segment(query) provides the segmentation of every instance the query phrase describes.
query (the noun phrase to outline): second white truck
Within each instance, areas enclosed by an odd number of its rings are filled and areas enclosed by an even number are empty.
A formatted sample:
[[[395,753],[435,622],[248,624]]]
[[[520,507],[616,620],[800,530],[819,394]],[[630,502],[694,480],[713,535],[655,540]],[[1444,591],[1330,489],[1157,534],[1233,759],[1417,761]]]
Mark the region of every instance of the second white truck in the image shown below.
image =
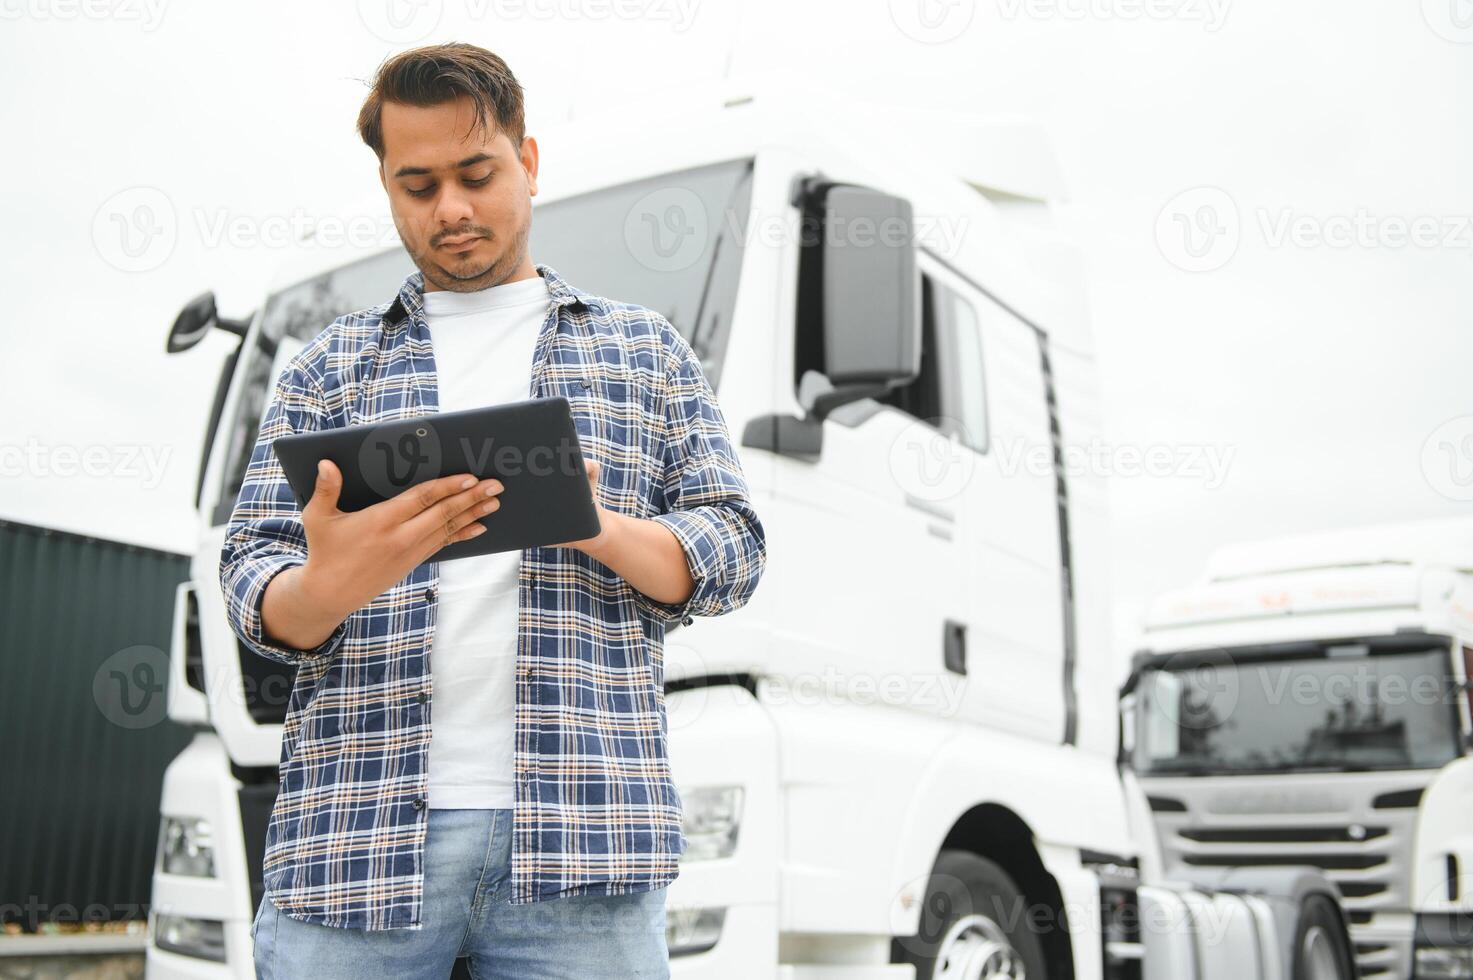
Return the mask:
[[[1202,581],[1158,598],[1146,622],[1131,691],[1131,759],[1150,801],[1168,862],[1195,869],[1310,863],[1322,869],[1342,893],[1362,977],[1371,980],[1465,980],[1473,977],[1473,760],[1470,756],[1470,673],[1473,669],[1473,520],[1452,520],[1353,528],[1236,545],[1213,555]]]

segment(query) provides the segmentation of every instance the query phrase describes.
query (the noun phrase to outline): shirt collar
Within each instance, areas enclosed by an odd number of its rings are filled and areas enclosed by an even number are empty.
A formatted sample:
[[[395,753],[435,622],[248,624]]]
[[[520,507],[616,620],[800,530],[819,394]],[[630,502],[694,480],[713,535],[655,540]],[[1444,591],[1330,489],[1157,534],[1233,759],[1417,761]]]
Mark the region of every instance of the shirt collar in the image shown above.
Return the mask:
[[[424,276],[421,270],[417,269],[406,277],[396,297],[389,305],[382,318],[383,329],[391,330],[401,326],[407,317],[422,317]],[[569,306],[574,307],[580,306],[601,310],[602,306],[597,297],[574,286],[559,276],[553,268],[545,264],[535,263],[535,269],[545,280],[554,304],[559,307]]]

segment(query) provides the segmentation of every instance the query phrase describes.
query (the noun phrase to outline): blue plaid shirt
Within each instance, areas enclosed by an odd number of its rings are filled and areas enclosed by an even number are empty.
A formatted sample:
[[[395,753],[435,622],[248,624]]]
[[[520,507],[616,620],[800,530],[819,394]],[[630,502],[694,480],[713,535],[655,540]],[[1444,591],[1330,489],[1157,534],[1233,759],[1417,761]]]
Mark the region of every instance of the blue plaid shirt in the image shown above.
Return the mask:
[[[660,522],[672,531],[685,553],[696,588],[684,604],[664,604],[640,593],[605,565],[572,548],[534,547],[522,551],[515,701],[515,801],[511,902],[523,904],[578,894],[611,895],[655,889],[673,882],[685,846],[680,799],[669,771],[662,649],[667,623],[735,611],[751,597],[766,563],[765,537],[714,393],[688,342],[658,312],[584,293],[539,263],[552,302],[535,346],[528,397],[567,396],[584,455],[601,463],[598,501],[610,510]],[[279,795],[269,821],[264,856],[266,894],[284,913],[305,922],[363,930],[422,929],[428,750],[432,725],[431,645],[436,621],[438,562],[428,561],[351,616],[319,647],[307,651],[279,646],[263,633],[260,601],[273,575],[305,561],[306,541],[296,501],[270,444],[290,433],[415,417],[439,411],[436,376],[422,304],[423,274],[415,271],[390,302],[336,319],[292,358],[276,382],[226,533],[219,574],[232,628],[255,652],[299,667],[283,727]]]

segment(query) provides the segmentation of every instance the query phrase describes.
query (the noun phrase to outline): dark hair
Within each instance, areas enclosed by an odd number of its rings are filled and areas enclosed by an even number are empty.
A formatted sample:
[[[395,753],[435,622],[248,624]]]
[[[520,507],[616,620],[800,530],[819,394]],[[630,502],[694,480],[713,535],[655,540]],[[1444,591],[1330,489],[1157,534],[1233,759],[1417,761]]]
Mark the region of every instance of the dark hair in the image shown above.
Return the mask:
[[[466,94],[474,100],[478,118],[477,125],[484,131],[488,121],[494,119],[498,131],[506,133],[515,151],[520,152],[525,130],[522,87],[501,57],[479,46],[460,42],[421,46],[395,55],[381,63],[358,117],[357,126],[363,141],[383,160],[382,106],[386,100],[421,107],[436,106]]]

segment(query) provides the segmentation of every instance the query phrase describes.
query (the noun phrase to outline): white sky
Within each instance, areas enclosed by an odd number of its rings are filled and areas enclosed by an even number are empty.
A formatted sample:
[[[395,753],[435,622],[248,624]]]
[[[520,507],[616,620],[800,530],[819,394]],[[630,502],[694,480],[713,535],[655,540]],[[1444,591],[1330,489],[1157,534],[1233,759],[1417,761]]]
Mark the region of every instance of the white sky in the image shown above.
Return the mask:
[[[117,192],[155,187],[179,215],[251,219],[344,213],[381,191],[353,124],[367,78],[384,55],[422,41],[468,39],[507,59],[527,90],[529,128],[630,95],[766,68],[807,69],[862,94],[1036,118],[1053,135],[1072,196],[1060,219],[1087,251],[1111,445],[1201,447],[1232,455],[1220,487],[1193,473],[1114,480],[1117,633],[1149,595],[1196,575],[1209,549],[1224,541],[1361,522],[1453,515],[1467,508],[1447,466],[1473,467],[1473,421],[1454,422],[1438,434],[1463,452],[1423,465],[1423,446],[1443,424],[1473,413],[1467,374],[1473,361],[1473,18],[1465,0],[1297,0],[930,0],[718,3],[713,0],[368,0],[327,4],[0,0],[0,130],[7,138],[0,169],[0,246],[11,305],[2,321],[3,516],[186,551],[193,544],[192,491],[209,400],[228,339],[218,333],[186,356],[165,357],[162,339],[183,301],[212,287],[226,316],[253,310],[282,250],[269,244],[217,243],[193,221],[183,221],[169,258],[147,273],[122,271],[94,245],[93,218]],[[1215,268],[1192,272],[1175,213],[1199,217],[1203,186],[1219,188],[1218,224],[1238,214],[1239,230],[1201,260]],[[48,475],[16,454],[35,444],[48,470],[88,448],[137,475]],[[1399,244],[1397,223],[1424,222],[1435,244]],[[411,19],[397,44],[382,38],[391,4]],[[1358,217],[1367,230],[1361,243],[1325,243]],[[921,14],[937,25],[928,44],[913,35]],[[877,123],[876,140],[915,138]]]

